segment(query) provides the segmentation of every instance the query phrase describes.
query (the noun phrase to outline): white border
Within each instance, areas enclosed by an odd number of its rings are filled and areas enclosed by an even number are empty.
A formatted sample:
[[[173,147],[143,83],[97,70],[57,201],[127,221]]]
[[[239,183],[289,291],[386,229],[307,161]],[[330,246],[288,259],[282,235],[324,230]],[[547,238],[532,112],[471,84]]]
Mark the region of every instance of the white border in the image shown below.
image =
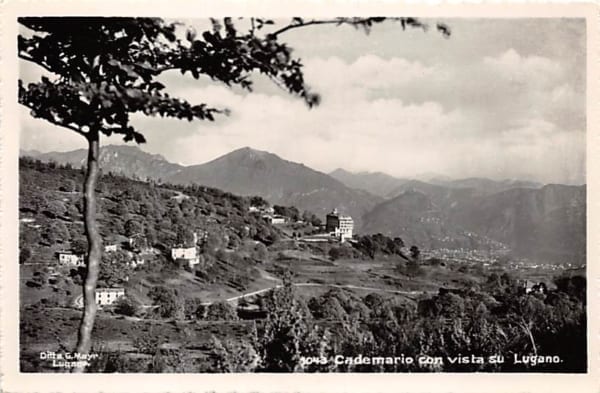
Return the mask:
[[[0,179],[0,257],[1,263],[0,312],[1,324],[0,353],[0,392],[127,392],[241,391],[280,392],[284,391],[329,392],[387,392],[413,391],[424,392],[506,392],[510,391],[583,392],[600,390],[597,306],[599,278],[597,260],[600,250],[597,236],[600,232],[598,216],[600,209],[600,180],[597,173],[600,168],[600,138],[597,106],[599,95],[598,87],[599,9],[595,4],[521,4],[508,3],[422,5],[392,1],[282,1],[270,0],[209,2],[202,0],[177,0],[35,1],[7,0],[1,7],[1,26]],[[110,374],[106,375],[42,374],[23,374],[18,371],[18,285],[18,133],[17,102],[16,17],[21,15],[126,15],[130,16],[191,17],[254,15],[273,17],[302,15],[319,16],[336,16],[383,15],[427,17],[478,17],[501,18],[536,17],[581,17],[587,19],[587,133],[588,251],[588,354],[589,370],[587,374],[356,374],[241,374],[227,375],[205,374]]]

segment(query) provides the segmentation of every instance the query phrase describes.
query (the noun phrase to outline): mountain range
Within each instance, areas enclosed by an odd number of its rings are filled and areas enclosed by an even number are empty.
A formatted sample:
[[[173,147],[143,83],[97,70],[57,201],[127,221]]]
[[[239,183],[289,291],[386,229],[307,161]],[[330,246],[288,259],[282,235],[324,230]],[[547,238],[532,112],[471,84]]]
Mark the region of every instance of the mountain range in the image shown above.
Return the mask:
[[[336,207],[340,212],[353,216],[356,225],[360,228],[362,216],[383,199],[365,191],[351,188],[324,173],[309,168],[302,164],[287,161],[271,153],[246,147],[231,152],[205,164],[186,166],[170,163],[161,156],[147,153],[137,147],[117,145],[108,145],[100,149],[100,165],[103,171],[146,180],[152,179],[175,184],[200,184],[228,191],[239,195],[250,196],[259,195],[274,204],[296,207],[301,210],[308,210],[322,217]],[[41,160],[76,166],[86,165],[87,150],[80,149],[68,152],[35,154],[26,150],[20,153]]]
[[[110,172],[132,178],[136,178],[142,180],[161,179],[165,179],[177,172],[185,167],[177,164],[171,163],[162,156],[157,154],[149,154],[136,147],[121,145],[108,145],[100,149],[99,165],[104,173]],[[29,156],[45,162],[53,161],[59,164],[69,164],[75,167],[86,166],[88,149],[78,149],[73,151],[63,152],[55,152],[41,153],[37,151],[21,151],[20,156]]]
[[[351,173],[340,168],[328,174],[314,170],[302,164],[285,160],[275,154],[246,147],[231,152],[204,164],[184,166],[168,162],[163,156],[146,153],[136,147],[108,145],[101,149],[100,164],[104,172],[111,172],[145,180],[153,179],[176,184],[200,184],[221,189],[240,195],[259,195],[274,204],[295,206],[301,210],[308,210],[322,217],[334,208],[354,218],[357,231],[367,233],[382,233],[403,238],[407,244],[416,244],[423,248],[489,248],[493,242],[499,242],[509,247],[517,255],[543,260],[585,262],[586,226],[586,186],[544,185],[535,182],[515,180],[494,180],[483,178],[453,179],[437,177],[427,181],[394,177],[384,173]],[[76,166],[84,166],[87,155],[86,149],[57,153],[21,152],[41,160]]]
[[[499,181],[483,178],[450,179],[442,176],[422,176],[411,178],[397,178],[381,172],[364,172],[354,173],[338,168],[328,174],[352,188],[361,189],[385,198],[392,198],[399,195],[405,191],[411,189],[421,189],[426,188],[430,191],[436,188],[432,186],[440,186],[444,188],[459,189],[473,189],[486,194],[490,194],[513,188],[540,188],[543,184],[531,181],[507,179]],[[423,181],[423,177],[427,177],[427,180]]]

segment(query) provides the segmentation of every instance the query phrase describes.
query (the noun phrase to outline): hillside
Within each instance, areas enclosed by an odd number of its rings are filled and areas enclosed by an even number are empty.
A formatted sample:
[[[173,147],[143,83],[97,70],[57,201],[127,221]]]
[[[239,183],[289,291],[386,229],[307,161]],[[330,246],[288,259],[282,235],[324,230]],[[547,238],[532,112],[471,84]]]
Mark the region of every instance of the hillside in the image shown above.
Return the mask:
[[[170,249],[186,241],[189,246],[192,232],[197,232],[201,260],[195,281],[196,291],[207,290],[219,279],[218,287],[239,290],[247,285],[257,276],[255,252],[258,244],[270,245],[283,235],[280,230],[271,225],[259,216],[249,213],[250,200],[215,189],[195,186],[183,187],[142,182],[119,176],[105,175],[99,179],[97,189],[98,212],[97,216],[104,245],[115,244],[125,251],[133,251],[127,240],[133,236],[142,235],[146,245],[153,250],[147,255],[152,262],[147,273],[161,277],[165,275],[160,271],[166,266],[172,266]],[[51,264],[57,261],[57,252],[71,251],[83,254],[86,248],[82,217],[83,210],[81,192],[83,176],[80,170],[21,159],[20,164],[20,237],[21,263],[40,264]]]
[[[448,187],[416,180],[410,180],[399,186],[387,195],[390,198],[394,198],[408,191],[413,191],[420,192],[428,196],[437,207],[445,211],[448,209],[455,208],[457,205],[468,204],[471,199],[486,194],[478,189],[472,188]]]
[[[447,180],[435,179],[429,180],[430,183],[451,188],[471,188],[485,194],[491,194],[515,188],[530,188],[534,189],[542,187],[541,183],[531,181],[507,179],[499,181],[485,178],[464,178],[466,179]]]
[[[239,195],[259,195],[274,204],[294,206],[302,210],[309,210],[322,217],[334,208],[355,218],[356,225],[360,226],[360,217],[378,203],[382,199],[364,191],[351,189],[340,182],[325,174],[314,170],[303,165],[285,160],[274,154],[245,147],[237,150],[204,164],[186,167],[167,178],[170,182],[181,184],[201,184],[226,190]]]
[[[535,258],[559,260],[581,263],[585,261],[586,249],[586,186],[547,185],[539,189],[516,188],[473,200],[470,204],[462,206],[451,212],[453,222],[478,233],[507,243],[517,254]]]
[[[363,217],[365,232],[382,232],[390,236],[399,236],[408,242],[433,247],[486,248],[490,240],[505,244],[517,255],[539,260],[557,262],[584,263],[586,252],[586,195],[584,186],[547,185],[539,189],[531,188],[515,188],[496,193],[487,194],[471,188],[451,188],[414,181],[405,184],[400,195],[377,206]]]
[[[295,206],[302,210],[308,210],[322,217],[334,208],[353,217],[356,226],[360,228],[362,215],[383,199],[362,190],[356,190],[346,186],[334,178],[298,163],[287,161],[274,154],[249,148],[238,149],[205,164],[189,166],[183,166],[166,161],[162,156],[149,154],[136,147],[109,145],[101,149],[100,165],[104,173],[111,173],[144,180],[158,180],[175,184],[186,185],[196,184],[221,189],[238,195],[263,197],[272,204]],[[85,150],[76,150],[71,152],[38,154],[22,153],[34,156],[38,160],[77,167],[84,165],[87,154]]]
[[[453,249],[460,248],[470,249],[483,247],[488,242],[475,234],[468,232],[455,225],[447,218],[447,212],[436,203],[432,197],[423,192],[412,189],[404,192],[395,198],[381,203],[363,217],[364,221],[364,231],[371,233],[380,232],[389,236],[399,236],[408,244],[417,244],[424,249],[449,248]]]

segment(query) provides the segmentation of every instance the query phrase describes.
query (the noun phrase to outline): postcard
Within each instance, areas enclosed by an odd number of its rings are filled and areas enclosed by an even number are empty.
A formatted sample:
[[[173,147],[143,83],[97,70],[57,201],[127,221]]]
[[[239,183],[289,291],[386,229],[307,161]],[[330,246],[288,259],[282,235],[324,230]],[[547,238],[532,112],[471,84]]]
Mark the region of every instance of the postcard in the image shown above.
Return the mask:
[[[2,240],[1,255],[2,389],[8,392],[361,391],[596,391],[599,385],[596,307],[598,208],[598,8],[591,4],[446,4],[274,2],[85,1],[81,2],[6,1],[2,6],[1,186]]]

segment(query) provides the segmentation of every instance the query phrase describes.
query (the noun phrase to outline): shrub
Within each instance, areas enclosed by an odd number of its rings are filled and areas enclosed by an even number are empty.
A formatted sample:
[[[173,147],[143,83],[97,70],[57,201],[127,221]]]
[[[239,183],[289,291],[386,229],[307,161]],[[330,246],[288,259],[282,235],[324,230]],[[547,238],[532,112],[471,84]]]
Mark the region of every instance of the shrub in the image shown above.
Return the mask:
[[[401,249],[405,245],[402,239],[398,237],[392,239],[380,233],[373,235],[359,236],[357,242],[352,245],[361,252],[373,259],[377,253],[381,253],[385,255],[399,255],[404,256]]]
[[[139,308],[137,303],[131,298],[125,296],[120,298],[116,301],[114,311],[118,314],[128,316],[132,316],[137,313]]]
[[[183,319],[184,315],[183,308],[183,303],[174,289],[161,286],[157,286],[152,288],[149,292],[148,295],[158,307],[158,313],[161,318],[174,318]]]
[[[331,260],[335,261],[336,260],[340,257],[340,248],[338,247],[334,247],[330,249],[328,254]]]
[[[226,340],[222,341],[212,335],[209,342],[210,351],[209,355],[212,361],[212,363],[209,371],[214,372],[250,372],[255,370],[258,363],[259,357],[255,349],[251,343],[245,340],[238,341],[230,340]]]
[[[343,246],[335,247],[335,246],[330,249],[328,254],[331,260],[335,261],[336,260],[342,258],[351,258],[354,256],[353,249],[350,247]]]
[[[161,343],[159,336],[150,331],[151,332],[141,334],[133,339],[133,345],[139,353],[146,354],[155,354],[158,350]]]
[[[254,247],[252,251],[252,259],[253,259],[258,262],[263,262],[267,261],[268,257],[268,253],[267,248],[264,244],[259,242]]]
[[[207,307],[206,319],[211,321],[226,320],[237,320],[238,318],[236,311],[229,303],[222,301],[211,304]]]
[[[204,315],[206,307],[202,304],[201,300],[197,298],[187,298],[184,302],[184,315],[186,320],[191,320],[202,319]]]
[[[416,261],[413,260],[406,263],[406,266],[404,270],[404,274],[409,277],[418,277],[424,275],[424,271]]]
[[[320,299],[312,298],[308,306],[310,311],[315,319],[322,319],[339,321],[347,319],[347,314],[336,297],[325,296],[325,297]]]

